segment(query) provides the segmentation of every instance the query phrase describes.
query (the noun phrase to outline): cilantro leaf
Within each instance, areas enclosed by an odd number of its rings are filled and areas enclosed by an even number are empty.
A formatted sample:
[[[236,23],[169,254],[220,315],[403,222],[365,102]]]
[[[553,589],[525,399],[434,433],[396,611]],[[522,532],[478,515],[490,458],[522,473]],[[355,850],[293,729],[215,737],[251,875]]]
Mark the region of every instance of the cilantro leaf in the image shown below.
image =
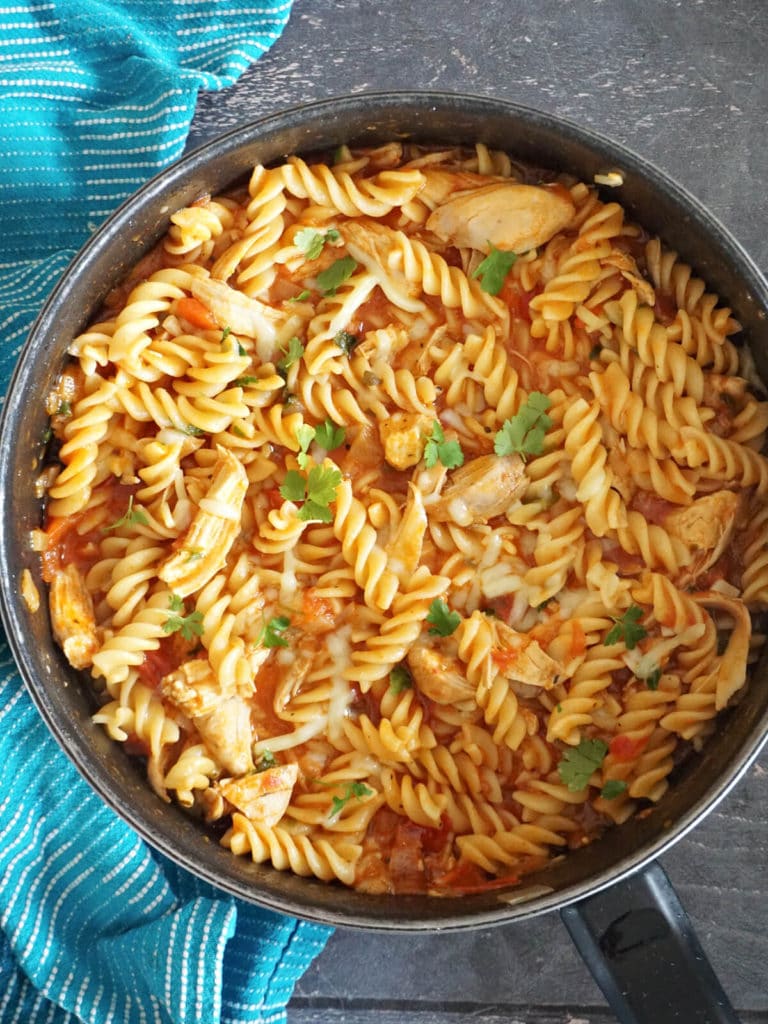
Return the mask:
[[[550,397],[540,392],[532,392],[517,414],[504,422],[501,430],[496,433],[494,441],[494,452],[501,457],[515,453],[519,454],[524,460],[527,455],[540,455],[543,451],[546,430],[553,424],[551,418],[546,414],[551,404]]]
[[[601,797],[610,800],[617,797],[626,791],[628,787],[626,781],[617,779],[609,779],[604,785],[601,790]]]
[[[497,295],[501,289],[507,274],[517,259],[517,253],[498,249],[489,242],[490,252],[480,264],[476,267],[471,276],[480,279],[480,285],[483,291],[492,295]]]
[[[349,255],[336,261],[329,267],[319,273],[316,279],[318,286],[325,296],[335,294],[337,288],[351,276],[357,267],[356,261]]]
[[[169,600],[169,608],[171,612],[162,627],[164,633],[171,634],[180,631],[187,642],[191,642],[196,637],[203,636],[203,617],[201,611],[195,611],[187,615],[176,614],[185,611],[184,601],[178,594],[171,594]]]
[[[254,771],[258,773],[265,771],[276,766],[277,762],[273,753],[268,750],[264,750],[258,762],[256,763]]]
[[[647,688],[654,691],[658,689],[659,684],[662,672],[661,667],[656,667],[645,680]]]
[[[346,436],[344,427],[337,426],[328,417],[324,422],[317,427],[315,431],[315,439],[318,445],[325,451],[331,451],[340,447],[344,442]]]
[[[127,511],[111,525],[104,528],[105,532],[118,529],[125,525],[134,524],[149,526],[149,521],[145,512],[138,508],[134,508],[134,496],[130,495],[128,504]]]
[[[359,338],[355,335],[343,330],[339,330],[334,337],[334,341],[345,354],[349,355],[353,349],[359,342]]]
[[[308,289],[304,289],[297,295],[292,297],[287,300],[289,302],[302,302],[309,298],[311,293]]]
[[[425,447],[424,458],[426,468],[431,468],[439,461],[448,469],[456,468],[462,465],[464,461],[464,456],[460,443],[456,440],[446,442],[443,429],[439,421],[434,420],[432,430]]]
[[[304,353],[304,346],[298,337],[294,336],[288,342],[287,348],[280,348],[285,357],[276,364],[276,368],[279,374],[285,379],[289,368],[295,363],[300,360]]]
[[[330,229],[324,233],[311,228],[304,228],[297,232],[294,238],[294,242],[299,249],[305,254],[308,260],[313,260],[319,257],[323,249],[326,242],[336,242],[340,238],[340,234],[337,229]]]
[[[568,789],[575,792],[582,790],[588,785],[590,777],[600,766],[608,750],[608,746],[602,739],[582,739],[577,747],[570,747],[563,756],[558,767],[559,776]]]
[[[372,795],[374,791],[361,782],[356,781],[348,783],[342,797],[334,796],[332,799],[331,817],[337,816],[343,809],[352,797],[359,799]]]
[[[449,636],[455,631],[461,621],[461,617],[459,613],[454,611],[450,611],[446,603],[441,599],[435,598],[431,604],[426,619],[431,625],[428,633],[443,636]]]
[[[247,375],[238,378],[234,380],[233,385],[237,387],[243,387],[247,386],[251,384],[258,383],[259,377],[251,375]]]
[[[305,521],[310,522],[317,521],[325,523],[329,523],[333,521],[333,515],[327,504],[320,503],[310,498],[308,498],[297,512],[297,518],[301,521]]]
[[[389,674],[389,687],[391,693],[398,694],[413,687],[413,681],[411,675],[407,668],[401,664],[394,667]]]
[[[205,433],[203,429],[191,424],[187,424],[183,428],[185,433],[191,436],[201,436]]]
[[[300,447],[300,451],[297,457],[297,461],[302,469],[306,469],[310,459],[307,453],[309,446],[315,437],[315,429],[310,425],[303,423],[296,428],[295,432]]]
[[[647,636],[647,630],[638,623],[643,614],[643,610],[639,606],[632,604],[621,618],[614,618],[614,625],[605,637],[605,645],[611,645],[623,640],[628,650],[633,650],[639,641]]]
[[[283,484],[279,487],[279,492],[284,499],[295,502],[304,500],[306,493],[306,487],[307,483],[306,479],[302,474],[295,470],[289,470],[285,476]]]
[[[287,647],[289,642],[280,635],[290,626],[290,619],[285,616],[277,616],[269,619],[263,628],[258,641],[264,648]]]
[[[56,415],[61,416],[67,416],[71,415],[71,402],[62,399],[56,412]]]

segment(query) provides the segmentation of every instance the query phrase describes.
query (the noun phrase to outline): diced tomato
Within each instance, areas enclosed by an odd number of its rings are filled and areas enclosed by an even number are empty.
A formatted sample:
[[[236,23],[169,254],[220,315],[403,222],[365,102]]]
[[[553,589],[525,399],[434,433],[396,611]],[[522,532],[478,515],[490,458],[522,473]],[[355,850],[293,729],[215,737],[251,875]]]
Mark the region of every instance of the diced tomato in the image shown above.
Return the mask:
[[[267,489],[263,492],[269,505],[270,509],[278,509],[282,507],[284,500],[278,487],[272,487]]]
[[[175,642],[173,637],[160,639],[160,646],[157,650],[145,652],[144,659],[137,667],[137,673],[148,686],[156,689],[164,677],[177,668],[185,656],[185,651]]]
[[[304,591],[302,598],[303,628],[309,633],[323,633],[332,630],[336,623],[337,614],[333,602],[327,598],[318,595],[312,587]]]
[[[193,297],[183,297],[176,302],[176,312],[181,318],[186,320],[194,326],[206,330],[216,330],[218,326],[211,312],[197,299]]]
[[[494,649],[491,654],[492,660],[502,675],[509,675],[520,656],[522,648],[514,649],[507,647]]]
[[[630,762],[636,759],[642,752],[645,748],[650,738],[650,734],[638,737],[634,737],[624,734],[616,735],[610,742],[609,747],[609,752],[614,759],[619,762]]]
[[[450,817],[444,812],[441,817],[441,823],[439,828],[433,828],[423,827],[422,832],[422,848],[424,852],[430,854],[439,853],[445,846],[449,839],[453,829]]]
[[[585,653],[586,649],[586,637],[582,625],[577,619],[570,620],[571,641],[569,651],[571,657],[577,657]]]
[[[520,288],[519,284],[515,280],[508,277],[501,289],[499,296],[504,303],[508,306],[512,316],[516,319],[520,319],[530,322],[531,318],[529,304],[532,295]]]

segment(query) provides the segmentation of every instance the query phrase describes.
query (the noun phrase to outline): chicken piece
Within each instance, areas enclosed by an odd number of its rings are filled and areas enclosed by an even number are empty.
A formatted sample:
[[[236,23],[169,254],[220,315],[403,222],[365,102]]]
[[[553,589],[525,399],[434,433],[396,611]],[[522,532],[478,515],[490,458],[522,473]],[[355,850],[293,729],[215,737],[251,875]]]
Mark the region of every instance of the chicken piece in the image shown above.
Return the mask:
[[[380,422],[379,431],[384,450],[385,459],[394,469],[404,470],[416,465],[422,458],[425,446],[435,418],[423,414],[400,411],[395,413],[388,419]]]
[[[191,719],[210,753],[226,772],[235,775],[243,774],[253,768],[251,753],[252,733],[249,707],[241,697],[222,693],[210,664],[205,659],[192,659],[164,677],[159,686],[163,697]]]
[[[417,689],[426,697],[438,704],[453,704],[475,699],[475,689],[467,680],[458,660],[447,655],[435,647],[423,642],[417,642],[409,650],[406,659]]]
[[[425,183],[417,198],[423,202],[431,209],[445,202],[453,195],[486,186],[489,182],[489,176],[467,171],[451,171],[433,167],[425,167],[423,171],[425,179]],[[508,179],[499,178],[500,182]]]
[[[387,548],[388,566],[398,577],[402,585],[406,584],[412,577],[419,563],[428,522],[422,496],[419,489],[411,482],[402,518],[398,527]]]
[[[680,586],[687,586],[708,569],[720,558],[731,538],[741,502],[740,494],[727,490],[720,490],[696,499],[690,506],[670,512],[664,519],[664,527],[672,538],[682,541],[693,554],[693,561],[687,565],[675,582]]]
[[[208,493],[200,500],[198,509],[178,550],[165,561],[158,571],[158,576],[176,594],[183,598],[204,586],[225,563],[229,551],[240,531],[241,511],[248,485],[248,480],[244,467],[232,453],[218,445],[218,456]]]
[[[552,688],[565,672],[564,666],[549,656],[540,646],[538,642],[516,631],[502,622],[494,622],[496,634],[501,645],[494,655],[494,661],[502,674],[508,679],[547,690]]]
[[[572,219],[575,209],[573,202],[565,189],[521,184],[513,182],[498,182],[455,195],[437,207],[427,220],[426,227],[441,239],[458,247],[469,247],[488,254],[491,246],[507,251],[522,253],[545,244]]]
[[[398,233],[373,221],[350,221],[344,223],[341,229],[347,250],[352,257],[376,278],[376,282],[390,301],[399,308],[412,313],[418,313],[424,309],[424,304],[420,297],[421,289],[419,284],[407,278],[400,264],[392,259],[393,255],[400,247],[398,243]]]
[[[493,454],[474,458],[452,473],[449,481],[439,496],[427,509],[428,515],[436,521],[443,522],[451,521],[461,526],[484,522],[503,513],[527,486],[528,481],[524,469],[524,464],[518,455],[497,456]]]
[[[92,598],[78,569],[71,564],[56,573],[50,587],[49,603],[53,634],[73,668],[82,669],[89,667],[100,645],[98,639]]]
[[[298,775],[298,766],[294,764],[287,764],[256,773],[252,773],[238,779],[225,779],[219,783],[218,788],[225,799],[245,815],[249,820],[266,827],[274,827],[283,816],[289,804]]]

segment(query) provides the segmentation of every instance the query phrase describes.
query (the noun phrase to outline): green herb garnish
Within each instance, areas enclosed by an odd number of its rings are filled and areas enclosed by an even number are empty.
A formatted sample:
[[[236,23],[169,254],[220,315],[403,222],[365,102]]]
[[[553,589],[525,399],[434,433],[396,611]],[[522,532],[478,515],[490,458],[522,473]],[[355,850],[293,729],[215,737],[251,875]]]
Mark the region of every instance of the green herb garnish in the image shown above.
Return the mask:
[[[127,511],[111,525],[104,528],[107,531],[115,530],[125,525],[131,524],[135,524],[147,526],[150,524],[146,514],[142,509],[134,508],[134,498],[132,494],[129,498]]]
[[[180,630],[184,639],[189,642],[203,634],[203,617],[201,611],[195,611],[186,616],[177,613],[185,611],[184,601],[179,595],[171,594],[169,601],[169,608],[172,613],[163,625],[163,632],[169,635]]]
[[[318,274],[316,280],[318,286],[326,296],[335,294],[338,287],[351,277],[357,267],[356,261],[349,255],[336,261],[329,267]]]
[[[503,285],[507,274],[517,259],[517,253],[498,249],[489,242],[490,252],[480,264],[476,267],[471,276],[480,279],[480,285],[483,291],[492,295],[498,295]]]
[[[297,295],[292,297],[287,300],[289,302],[300,302],[304,301],[310,297],[310,290],[304,289]]]
[[[389,672],[389,688],[392,693],[398,694],[413,687],[413,681],[409,671],[404,665],[397,665]]]
[[[449,469],[456,468],[462,465],[464,461],[464,455],[459,442],[455,440],[445,442],[444,430],[438,420],[434,420],[431,434],[427,440],[424,452],[425,465],[431,469],[439,460],[442,465]]]
[[[432,602],[425,620],[432,625],[431,626],[428,633],[439,635],[444,637],[452,634],[461,622],[461,617],[459,613],[454,611],[449,610],[447,604],[441,599],[436,598]]]
[[[186,562],[190,562],[198,560],[204,556],[202,550],[195,548],[186,548],[182,549],[187,553]]]
[[[605,637],[605,645],[611,645],[623,640],[628,650],[633,650],[639,641],[647,636],[647,632],[643,626],[638,623],[643,614],[642,610],[639,606],[632,604],[620,618],[614,618],[614,625]]]
[[[332,799],[331,817],[337,816],[352,798],[362,799],[364,797],[373,795],[373,790],[368,787],[363,783],[357,781],[348,783],[345,791],[343,797],[334,796]]]
[[[277,616],[269,619],[263,627],[258,640],[259,644],[266,648],[288,647],[288,641],[280,635],[285,632],[290,625],[290,619],[285,616]]]
[[[337,344],[344,354],[349,355],[354,348],[359,342],[359,338],[355,335],[343,330],[337,332],[334,338],[334,343]]]
[[[185,433],[191,436],[202,436],[205,432],[204,430],[194,425],[190,424],[186,424],[183,429]]]
[[[610,800],[617,797],[626,791],[628,787],[626,781],[615,779],[609,779],[602,788],[600,795],[605,799]]]
[[[295,431],[300,450],[297,456],[297,461],[302,469],[306,469],[310,461],[308,450],[309,446],[315,437],[315,429],[310,425],[302,423]]]
[[[525,460],[526,456],[542,454],[546,430],[552,425],[552,420],[546,414],[551,405],[550,397],[540,392],[532,392],[518,413],[505,421],[500,431],[495,434],[494,450],[497,455],[504,456],[517,453]]]
[[[264,750],[258,762],[256,763],[254,771],[257,773],[263,772],[276,766],[277,762],[273,753],[268,750]]]
[[[64,416],[69,416],[71,413],[71,402],[62,399],[55,415]]]
[[[322,252],[326,242],[335,242],[339,240],[340,234],[337,229],[330,229],[324,233],[310,228],[304,228],[297,232],[294,238],[294,242],[299,249],[305,254],[308,260],[313,260],[318,258]]]
[[[233,385],[237,387],[245,387],[251,384],[258,383],[259,379],[257,376],[249,375],[245,375],[247,376],[240,377],[234,380]]]
[[[294,470],[288,471],[279,490],[282,497],[293,502],[304,502],[296,516],[303,521],[317,520],[323,522],[331,522],[333,518],[329,505],[335,498],[336,490],[343,479],[340,471],[322,466],[314,466],[306,477]]]
[[[304,346],[298,337],[294,336],[288,342],[287,348],[280,348],[284,354],[284,358],[277,363],[276,368],[279,374],[285,379],[289,368],[300,359],[304,353]]]
[[[577,747],[570,747],[565,753],[558,766],[559,775],[563,783],[572,791],[581,791],[587,786],[592,775],[600,766],[608,750],[608,745],[601,739],[582,739]]]
[[[317,427],[315,431],[315,439],[320,448],[327,452],[332,451],[340,447],[345,442],[345,428],[341,426],[337,426],[329,417],[324,422]]]
[[[657,667],[645,679],[646,684],[649,689],[654,691],[658,689],[659,684],[662,673],[661,667]]]

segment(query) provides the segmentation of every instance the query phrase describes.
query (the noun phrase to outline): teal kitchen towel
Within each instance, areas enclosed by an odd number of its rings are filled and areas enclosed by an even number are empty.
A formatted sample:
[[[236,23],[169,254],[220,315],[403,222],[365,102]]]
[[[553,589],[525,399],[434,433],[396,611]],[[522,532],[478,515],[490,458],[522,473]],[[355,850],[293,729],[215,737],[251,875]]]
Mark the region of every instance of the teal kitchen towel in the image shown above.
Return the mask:
[[[146,845],[98,799],[56,745],[28,697],[5,642],[0,639],[0,761],[4,786],[0,795],[0,1023],[108,1024],[252,1024],[283,1021],[294,983],[325,944],[329,930],[238,902],[181,870]],[[227,87],[280,36],[291,12],[288,0],[231,3],[218,0],[21,0],[0,6],[0,387],[4,391],[29,326],[49,291],[83,242],[125,197],[183,152],[198,90]]]

